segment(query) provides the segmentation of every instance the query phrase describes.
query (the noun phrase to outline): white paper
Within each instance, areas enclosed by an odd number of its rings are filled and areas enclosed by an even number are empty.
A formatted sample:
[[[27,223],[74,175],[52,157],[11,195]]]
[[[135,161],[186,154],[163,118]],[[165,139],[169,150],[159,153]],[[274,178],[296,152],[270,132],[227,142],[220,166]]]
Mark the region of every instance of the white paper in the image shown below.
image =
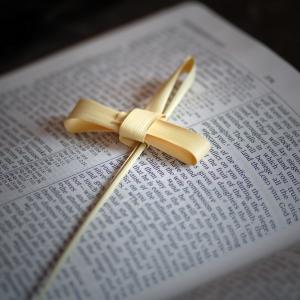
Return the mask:
[[[258,299],[299,299],[299,287],[300,269],[299,248],[299,244],[289,249],[277,252],[273,255],[264,259],[260,260],[254,264],[213,281],[183,296],[179,297],[175,300],[184,299],[196,300],[201,299],[211,300],[224,299],[228,300],[239,299],[253,300]]]
[[[143,107],[153,92],[188,55],[195,55],[198,67],[196,82],[172,116],[173,121],[206,135],[213,145],[212,152],[195,167],[186,166],[154,149],[148,149],[99,213],[49,291],[48,299],[166,299],[177,295],[289,245],[299,240],[300,194],[299,160],[300,156],[299,106],[300,78],[297,72],[275,55],[204,8],[195,4],[186,4],[69,50],[3,78],[0,83],[1,92],[0,187],[1,298],[20,299],[30,296],[53,258],[82,215],[125,158],[128,151],[113,134],[90,134],[72,135],[65,132],[62,121],[80,97],[92,98],[121,110],[128,110],[136,106]]]

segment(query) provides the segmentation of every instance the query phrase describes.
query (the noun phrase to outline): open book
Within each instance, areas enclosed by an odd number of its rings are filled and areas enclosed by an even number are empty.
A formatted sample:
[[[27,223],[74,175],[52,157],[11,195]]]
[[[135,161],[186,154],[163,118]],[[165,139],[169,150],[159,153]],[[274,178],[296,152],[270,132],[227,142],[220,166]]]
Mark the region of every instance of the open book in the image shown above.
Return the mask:
[[[184,298],[205,299],[236,298],[253,299],[257,296],[273,299],[273,295],[295,299],[300,297],[300,256],[297,248],[276,254],[269,262],[263,259],[300,241],[300,77],[298,72],[273,53],[200,5],[191,3],[181,5],[61,53],[6,76],[0,80],[1,101],[0,170],[0,299],[29,299],[40,284],[42,278],[85,212],[128,154],[128,148],[118,142],[118,137],[113,134],[68,134],[63,127],[63,120],[80,97],[96,99],[119,110],[127,111],[134,107],[144,107],[155,90],[188,55],[193,55],[197,62],[196,82],[173,114],[170,120],[203,134],[213,143],[210,153],[196,166],[187,166],[157,150],[149,148],[138,161],[98,214],[48,290],[47,299],[155,299]]]

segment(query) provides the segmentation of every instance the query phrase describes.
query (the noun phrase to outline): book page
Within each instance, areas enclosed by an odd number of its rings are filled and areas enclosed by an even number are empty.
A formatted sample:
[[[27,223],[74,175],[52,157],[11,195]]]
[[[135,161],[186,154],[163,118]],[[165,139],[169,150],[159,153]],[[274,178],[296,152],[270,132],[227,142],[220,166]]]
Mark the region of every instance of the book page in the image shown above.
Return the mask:
[[[184,295],[176,298],[176,300],[185,299],[196,300],[200,299],[211,300],[223,299],[227,300],[240,299],[251,300],[262,299],[266,300],[277,299],[299,299],[300,294],[299,289],[300,267],[299,250],[300,245],[298,244],[288,249],[277,252],[269,257],[260,260],[254,264],[225,276],[211,282],[204,286]]]
[[[299,106],[300,78],[299,73],[275,55],[204,8],[195,4],[186,4],[86,43],[7,76],[0,81],[1,98],[0,181],[0,299],[26,299],[31,297],[53,259],[63,248],[64,243],[80,219],[129,153],[129,149],[118,142],[118,137],[112,133],[69,135],[63,127],[63,121],[80,97],[95,99],[119,110],[127,111],[135,107],[144,107],[153,93],[184,59],[188,54],[196,57],[198,69],[195,82],[172,116],[171,120],[205,135],[213,145],[209,154],[195,166],[187,166],[157,150],[148,148],[101,210],[66,263],[47,294],[48,299],[166,299],[177,295],[287,246],[299,240],[300,193]]]

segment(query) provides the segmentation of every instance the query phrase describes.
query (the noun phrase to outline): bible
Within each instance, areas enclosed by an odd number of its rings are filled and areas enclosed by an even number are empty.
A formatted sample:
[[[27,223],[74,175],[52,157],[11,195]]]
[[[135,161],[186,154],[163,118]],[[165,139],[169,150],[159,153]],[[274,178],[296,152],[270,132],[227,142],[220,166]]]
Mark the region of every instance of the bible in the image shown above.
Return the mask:
[[[296,70],[270,50],[237,29],[204,6],[192,2],[179,5],[76,46],[0,78],[0,123],[0,299],[34,299],[56,259],[64,252],[64,247],[84,215],[92,209],[94,201],[129,155],[129,148],[122,144],[114,133],[68,133],[63,126],[64,119],[80,98],[94,99],[121,112],[146,107],[148,100],[188,54],[197,60],[197,72],[193,85],[170,117],[170,121],[204,135],[212,146],[210,152],[195,166],[186,165],[158,149],[149,146],[117,187],[86,230],[43,295],[45,299],[242,299],[273,298],[295,299],[300,297],[300,258],[299,253],[300,231],[300,76]]]

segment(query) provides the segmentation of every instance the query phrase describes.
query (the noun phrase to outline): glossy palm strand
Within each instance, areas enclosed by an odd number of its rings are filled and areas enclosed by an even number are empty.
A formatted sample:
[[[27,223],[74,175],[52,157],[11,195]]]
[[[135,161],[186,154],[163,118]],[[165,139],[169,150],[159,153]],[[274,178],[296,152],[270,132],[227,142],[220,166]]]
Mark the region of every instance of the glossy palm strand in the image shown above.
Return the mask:
[[[97,197],[93,203],[93,207],[86,215],[79,225],[74,231],[71,237],[65,246],[64,250],[53,265],[42,282],[40,287],[35,295],[34,299],[44,299],[54,280],[61,269],[64,263],[78,243],[80,239],[90,224],[96,217],[98,212],[105,203],[148,145],[152,145],[162,150],[187,163],[194,163],[208,152],[210,148],[210,144],[205,138],[195,134],[189,136],[190,131],[175,125],[166,121],[192,84],[194,79],[196,66],[194,58],[188,57],[185,61],[162,86],[159,90],[152,98],[145,110],[155,113],[152,124],[148,119],[150,126],[145,126],[140,136],[144,139],[144,143],[127,137],[132,137],[131,133],[127,134],[125,128],[125,138],[122,134],[120,140],[124,143],[134,147],[130,154],[110,182],[106,190]],[[80,100],[65,122],[65,126],[69,132],[108,131],[120,132],[120,128],[129,114],[120,112],[102,105],[92,100]],[[187,74],[176,91],[173,97],[169,99],[172,92],[180,76],[185,73]],[[194,137],[198,141],[193,145]],[[183,138],[180,142],[176,141],[179,138]],[[139,127],[133,124],[133,128]],[[144,120],[141,120],[142,124],[144,124]],[[171,133],[171,137],[167,136]]]
[[[153,146],[161,150],[187,164],[196,164],[202,157],[206,155],[210,148],[209,142],[202,136],[192,131],[169,122],[166,119],[177,105],[191,85],[194,79],[195,73],[195,63],[194,59],[190,57],[182,64],[153,97],[150,103],[146,109],[135,108],[128,113],[118,111],[103,105],[93,100],[81,99],[65,121],[65,126],[68,131],[74,133],[93,131],[95,132],[110,131],[118,133],[121,142],[129,146],[135,146],[137,142],[145,143],[149,146]],[[176,92],[171,101],[168,101],[177,81],[183,73],[187,73],[187,75]]]

